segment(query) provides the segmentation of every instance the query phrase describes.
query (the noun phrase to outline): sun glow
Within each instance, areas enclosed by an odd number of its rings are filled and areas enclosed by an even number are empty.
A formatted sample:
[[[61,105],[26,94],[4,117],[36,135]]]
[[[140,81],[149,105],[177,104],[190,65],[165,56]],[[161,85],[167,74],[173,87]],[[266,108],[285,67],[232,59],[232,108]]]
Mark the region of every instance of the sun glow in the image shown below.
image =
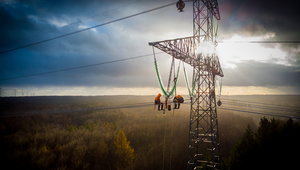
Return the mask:
[[[277,44],[268,44],[268,45],[257,43],[249,43],[252,41],[257,41],[266,40],[275,36],[271,33],[264,36],[248,37],[244,37],[239,35],[235,35],[228,39],[224,40],[218,44],[217,48],[217,52],[220,60],[223,67],[228,67],[235,68],[238,63],[242,61],[248,60],[252,60],[262,62],[269,62],[288,65],[286,58],[287,53],[280,49]]]
[[[201,42],[197,49],[197,54],[201,54],[205,56],[211,56],[215,51],[215,47],[213,43],[212,42],[204,41],[205,42]]]

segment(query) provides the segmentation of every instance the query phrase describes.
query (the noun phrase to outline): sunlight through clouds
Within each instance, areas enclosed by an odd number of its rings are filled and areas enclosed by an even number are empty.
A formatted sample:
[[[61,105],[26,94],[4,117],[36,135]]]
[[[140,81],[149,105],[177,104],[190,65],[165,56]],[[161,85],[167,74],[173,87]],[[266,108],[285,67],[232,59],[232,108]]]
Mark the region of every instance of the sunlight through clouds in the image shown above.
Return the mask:
[[[186,5],[185,12],[178,13],[175,5],[100,27],[95,28],[50,41],[46,39],[66,34],[137,13],[166,4],[166,1],[132,0],[126,1],[116,0],[78,1],[72,2],[63,0],[57,1],[28,1],[4,0],[0,9],[2,26],[0,33],[1,38],[0,49],[3,51],[25,45],[29,43],[47,40],[39,45],[19,49],[2,55],[0,63],[0,71],[2,79],[53,71],[71,67],[87,65],[138,56],[152,53],[152,49],[147,42],[160,41],[193,35],[193,20],[192,3]],[[247,1],[230,0],[225,2],[220,1],[221,20],[219,21],[218,36],[222,38],[218,42],[217,52],[225,76],[223,80],[223,86],[242,87],[246,89],[238,92],[244,92],[248,89],[263,93],[269,89],[259,90],[247,87],[253,86],[271,88],[281,86],[289,86],[294,88],[295,93],[299,94],[300,72],[300,44],[264,43],[252,43],[248,41],[263,41],[276,40],[280,41],[299,40],[299,23],[294,21],[298,19],[293,13],[285,12],[278,13],[261,7],[267,4],[271,7],[281,7],[287,5],[289,11],[297,11],[297,7],[293,5],[264,1]],[[67,95],[79,94],[84,95],[115,93],[112,94],[154,94],[160,90],[149,90],[148,87],[157,88],[158,84],[155,76],[153,56],[147,57],[126,62],[121,62],[73,71],[67,71],[0,82],[0,86],[4,88],[33,88],[42,89],[40,95],[47,95],[58,94]],[[163,81],[166,84],[172,58],[166,54],[158,54],[157,58]],[[186,90],[183,74],[181,72],[178,85]],[[190,79],[192,78],[192,69],[187,63],[185,66]],[[278,93],[290,92],[283,87],[281,91],[271,91]],[[57,92],[54,88],[55,87],[65,92]],[[198,50],[208,52],[204,47]],[[108,87],[114,90],[102,90]],[[284,21],[283,25],[278,23],[278,21]],[[156,48],[155,52],[162,52]],[[101,89],[92,89],[97,86]]]
[[[279,48],[277,45],[271,46],[267,46],[263,44],[257,43],[249,43],[252,41],[258,41],[265,40],[274,36],[273,34],[266,34],[266,36],[254,37],[245,37],[235,34],[230,39],[224,40],[220,43],[218,44],[217,51],[223,67],[226,67],[235,68],[238,63],[242,61],[251,60],[262,62],[268,62],[288,65],[288,62],[286,60],[287,53]]]

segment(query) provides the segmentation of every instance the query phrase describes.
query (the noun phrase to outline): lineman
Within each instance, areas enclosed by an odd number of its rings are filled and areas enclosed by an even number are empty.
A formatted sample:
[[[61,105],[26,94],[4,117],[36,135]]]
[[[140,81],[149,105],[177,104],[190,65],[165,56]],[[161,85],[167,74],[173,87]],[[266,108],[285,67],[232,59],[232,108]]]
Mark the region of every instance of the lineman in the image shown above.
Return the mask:
[[[158,111],[161,110],[163,110],[163,103],[161,103],[160,99],[161,95],[159,92],[155,98],[155,105],[158,105]]]
[[[173,101],[175,105],[174,109],[179,109],[180,107],[180,103],[183,103],[184,102],[184,98],[180,95],[178,95],[174,97]]]

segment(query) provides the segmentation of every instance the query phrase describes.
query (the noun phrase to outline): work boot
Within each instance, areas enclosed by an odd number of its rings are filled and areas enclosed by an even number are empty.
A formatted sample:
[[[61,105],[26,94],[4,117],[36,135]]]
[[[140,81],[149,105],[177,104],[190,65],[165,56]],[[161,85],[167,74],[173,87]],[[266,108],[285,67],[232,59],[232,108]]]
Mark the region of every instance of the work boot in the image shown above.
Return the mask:
[[[175,102],[174,107],[175,110],[177,108],[177,104]]]
[[[168,105],[168,111],[171,111],[171,105]]]

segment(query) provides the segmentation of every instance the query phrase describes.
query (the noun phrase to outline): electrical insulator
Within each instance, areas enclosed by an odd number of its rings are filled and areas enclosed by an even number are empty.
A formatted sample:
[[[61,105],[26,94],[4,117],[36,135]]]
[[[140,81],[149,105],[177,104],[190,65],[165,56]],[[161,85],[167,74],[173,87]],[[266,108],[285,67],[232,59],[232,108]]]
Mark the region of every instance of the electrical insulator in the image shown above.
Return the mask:
[[[177,9],[178,7],[179,12],[183,12],[184,6],[185,8],[185,3],[181,0],[179,0],[176,5]]]
[[[219,100],[218,99],[217,105],[220,106],[222,105],[222,102]]]

